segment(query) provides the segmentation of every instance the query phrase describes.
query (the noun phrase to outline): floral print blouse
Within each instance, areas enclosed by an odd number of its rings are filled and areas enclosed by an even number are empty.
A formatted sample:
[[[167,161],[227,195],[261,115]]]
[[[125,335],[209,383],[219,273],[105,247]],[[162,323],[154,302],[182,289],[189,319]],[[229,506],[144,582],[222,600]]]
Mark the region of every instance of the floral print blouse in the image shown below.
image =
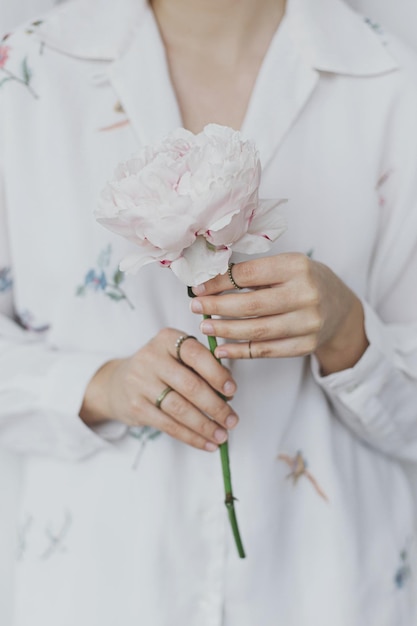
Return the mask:
[[[92,218],[98,195],[118,161],[182,124],[156,22],[146,0],[71,1],[3,39],[0,48],[0,444],[24,455],[15,587],[15,626],[115,626],[173,626],[411,626],[415,621],[415,513],[413,491],[417,446],[417,90],[411,77],[414,56],[338,0],[289,0],[286,14],[263,61],[241,132],[258,143],[263,169],[261,196],[287,198],[288,231],[274,246],[273,253],[299,251],[329,265],[363,300],[369,348],[354,368],[322,378],[314,357],[237,362],[231,365],[239,387],[232,404],[242,420],[229,438],[236,506],[248,558],[238,560],[224,509],[219,458],[185,446],[150,428],[129,429],[117,420],[91,430],[77,417],[87,383],[106,360],[130,355],[166,325],[199,337],[198,318],[190,313],[187,295],[170,271],[148,266],[136,277],[119,275],[117,262],[130,251],[130,244],[104,230]]]

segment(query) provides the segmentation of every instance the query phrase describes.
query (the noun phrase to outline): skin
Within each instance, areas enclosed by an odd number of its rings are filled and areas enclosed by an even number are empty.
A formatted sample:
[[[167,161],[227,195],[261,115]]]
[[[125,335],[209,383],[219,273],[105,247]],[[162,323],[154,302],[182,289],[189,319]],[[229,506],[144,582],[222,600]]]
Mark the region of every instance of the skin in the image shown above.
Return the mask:
[[[249,357],[248,341],[252,341],[252,354],[255,358],[316,355],[325,374],[353,366],[367,346],[361,302],[330,269],[301,255],[293,254],[254,260],[234,266],[233,274],[237,283],[252,290],[247,293],[223,293],[232,287],[226,274],[201,286],[197,298],[192,301],[192,310],[223,316],[231,316],[230,320],[212,320],[212,330],[202,324],[203,333],[240,341],[236,344],[226,344],[218,348],[217,355],[236,359]],[[259,68],[285,10],[285,0],[153,0],[152,6],[166,50],[167,61],[185,127],[197,133],[208,123],[215,122],[239,129],[243,121]],[[101,367],[87,386],[79,416],[90,426],[109,420],[118,420],[129,425],[150,425],[189,445],[203,450],[214,451],[227,437],[227,432],[238,424],[238,417],[229,404],[220,398],[217,391],[231,398],[236,391],[236,383],[227,369],[216,361],[205,346],[196,340],[186,340],[181,347],[182,364],[176,359],[175,342],[186,330],[165,328],[128,358],[111,360]],[[168,385],[174,389],[164,399],[159,410],[154,401]]]
[[[195,339],[186,339],[180,348],[181,364],[177,359],[175,344],[178,337],[186,333],[166,327],[131,357],[109,361],[98,371],[88,385],[80,415],[87,424],[92,425],[111,419],[115,419],[132,426],[149,425],[170,435],[192,446],[210,451],[216,450],[218,445],[227,439],[227,429],[236,425],[238,419],[227,402],[220,398],[217,391],[229,397],[236,391],[236,384],[229,371],[215,360],[208,349]],[[174,389],[164,399],[159,410],[155,405],[155,400],[168,385]],[[193,369],[186,366],[193,364]]]
[[[247,261],[233,266],[233,277],[237,284],[251,290],[244,293],[237,291],[230,293],[231,286],[229,276],[225,274],[193,289],[199,297],[192,300],[191,308],[194,313],[233,318],[207,320],[201,323],[201,331],[205,334],[230,339],[238,343],[226,343],[218,347],[215,354],[219,358],[239,359],[268,357],[275,358],[304,356],[314,354],[319,362],[323,376],[352,367],[362,356],[368,345],[364,325],[364,314],[362,304],[355,294],[326,266],[302,254],[291,253]]]

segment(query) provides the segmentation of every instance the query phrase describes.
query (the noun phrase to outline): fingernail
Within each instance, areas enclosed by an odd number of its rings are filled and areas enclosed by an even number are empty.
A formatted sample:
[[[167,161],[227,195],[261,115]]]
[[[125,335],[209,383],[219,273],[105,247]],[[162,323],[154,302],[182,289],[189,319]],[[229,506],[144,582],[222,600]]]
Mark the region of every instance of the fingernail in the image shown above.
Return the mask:
[[[201,333],[202,332],[208,335],[214,335],[214,328],[212,324],[209,322],[205,321],[200,324]]]
[[[228,354],[226,350],[220,348],[215,350],[215,357],[219,359],[228,357]],[[228,395],[227,393],[226,395]]]
[[[217,450],[218,448],[218,446],[213,443],[209,442],[208,441],[205,445],[205,449],[210,452],[213,452]]]
[[[198,285],[192,288],[193,293],[197,295],[197,296],[202,295],[205,293],[206,289],[203,283],[202,285]]]
[[[216,429],[216,430],[214,433],[214,438],[220,443],[221,443],[225,442],[227,438],[227,434],[224,430],[220,429]]]
[[[195,313],[202,313],[203,310],[200,302],[196,300],[192,300],[191,303],[191,310]]]
[[[231,396],[235,393],[236,389],[236,385],[231,381],[226,381],[226,382],[223,387],[223,391],[226,396]]]
[[[238,423],[238,418],[234,415],[230,415],[226,420],[226,424],[227,428],[231,429],[232,428]]]

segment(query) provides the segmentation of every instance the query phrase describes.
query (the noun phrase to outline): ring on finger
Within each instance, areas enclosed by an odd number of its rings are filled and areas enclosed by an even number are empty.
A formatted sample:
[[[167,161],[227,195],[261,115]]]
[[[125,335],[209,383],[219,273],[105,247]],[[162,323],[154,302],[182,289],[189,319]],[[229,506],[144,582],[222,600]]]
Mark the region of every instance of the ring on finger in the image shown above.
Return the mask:
[[[159,409],[161,409],[161,405],[166,396],[172,391],[173,391],[172,387],[168,386],[158,395],[158,396],[155,401],[155,406]]]
[[[243,289],[243,287],[237,284],[233,277],[232,273],[232,269],[235,264],[231,262],[232,263],[229,263],[227,272],[229,277],[230,281],[235,289],[239,290]]]
[[[184,364],[180,354],[180,350],[183,343],[185,341],[188,339],[195,339],[197,340],[195,336],[189,335],[181,335],[176,341],[175,346],[176,354],[177,358],[180,363]]]

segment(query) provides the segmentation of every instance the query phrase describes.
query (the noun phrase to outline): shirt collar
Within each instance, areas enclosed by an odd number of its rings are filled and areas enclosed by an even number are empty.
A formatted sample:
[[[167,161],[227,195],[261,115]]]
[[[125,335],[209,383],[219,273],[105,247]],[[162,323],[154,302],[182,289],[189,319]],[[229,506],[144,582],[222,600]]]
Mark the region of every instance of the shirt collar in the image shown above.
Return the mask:
[[[355,76],[366,76],[382,74],[398,68],[396,60],[392,57],[380,35],[370,22],[354,11],[340,0],[288,0],[287,15],[293,38],[296,42],[305,61],[318,71]]]
[[[324,72],[362,76],[381,74],[395,69],[399,66],[386,48],[378,33],[357,14],[340,0],[287,0],[287,13],[286,18],[294,40],[297,44],[305,61],[311,68]],[[120,0],[113,2],[106,0],[74,0],[56,7],[39,27],[38,34],[45,44],[61,52],[77,57],[94,60],[115,60],[128,48],[148,6],[147,0]]]

